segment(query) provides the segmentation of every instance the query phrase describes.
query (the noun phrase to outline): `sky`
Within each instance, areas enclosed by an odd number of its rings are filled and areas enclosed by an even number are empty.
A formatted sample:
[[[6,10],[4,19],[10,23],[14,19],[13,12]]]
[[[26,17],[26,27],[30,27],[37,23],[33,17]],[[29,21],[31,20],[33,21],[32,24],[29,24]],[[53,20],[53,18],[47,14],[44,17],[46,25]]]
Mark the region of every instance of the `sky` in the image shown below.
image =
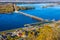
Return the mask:
[[[21,2],[25,1],[24,2],[28,1],[31,2],[31,1],[36,2],[59,2],[60,0],[0,0],[0,2],[17,2],[15,1],[19,2],[23,1]]]

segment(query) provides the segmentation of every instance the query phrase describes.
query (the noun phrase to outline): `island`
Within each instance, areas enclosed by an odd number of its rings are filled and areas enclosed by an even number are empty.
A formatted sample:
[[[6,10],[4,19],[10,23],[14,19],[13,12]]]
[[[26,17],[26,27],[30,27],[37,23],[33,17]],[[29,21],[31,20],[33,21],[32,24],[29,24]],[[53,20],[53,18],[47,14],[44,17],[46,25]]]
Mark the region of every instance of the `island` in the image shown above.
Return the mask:
[[[57,6],[59,4],[47,4],[49,5],[45,5],[41,6],[41,8],[45,8]]]

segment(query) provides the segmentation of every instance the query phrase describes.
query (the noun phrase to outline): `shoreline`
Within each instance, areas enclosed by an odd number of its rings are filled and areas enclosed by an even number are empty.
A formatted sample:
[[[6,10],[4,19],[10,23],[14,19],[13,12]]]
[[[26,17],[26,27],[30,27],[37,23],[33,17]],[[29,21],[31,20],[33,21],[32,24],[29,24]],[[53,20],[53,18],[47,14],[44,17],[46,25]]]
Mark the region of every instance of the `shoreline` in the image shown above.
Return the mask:
[[[5,4],[7,3],[3,4],[4,3],[0,4],[0,15],[2,13],[3,14],[7,14],[15,11],[24,10],[29,10],[36,9],[34,7],[30,6],[25,7],[23,6],[18,6],[15,4],[9,3]]]
[[[40,24],[49,23],[53,23],[51,22],[35,22],[37,23],[25,24],[24,27],[20,28],[11,29],[3,31],[0,31],[0,33],[5,32],[12,32],[18,29],[22,29],[27,27],[28,28],[30,27],[28,26],[40,25]]]

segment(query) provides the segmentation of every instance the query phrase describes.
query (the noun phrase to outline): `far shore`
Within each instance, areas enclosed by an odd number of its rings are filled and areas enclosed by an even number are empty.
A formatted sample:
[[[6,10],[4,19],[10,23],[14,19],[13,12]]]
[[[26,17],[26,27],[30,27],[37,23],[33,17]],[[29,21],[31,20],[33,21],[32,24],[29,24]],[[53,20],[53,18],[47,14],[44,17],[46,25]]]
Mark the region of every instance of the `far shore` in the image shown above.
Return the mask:
[[[6,4],[0,4],[0,15],[2,13],[6,14],[4,13],[10,13],[16,11],[23,10],[27,10],[34,9],[34,7],[28,6],[29,7],[20,6],[16,6],[16,4],[8,3]]]

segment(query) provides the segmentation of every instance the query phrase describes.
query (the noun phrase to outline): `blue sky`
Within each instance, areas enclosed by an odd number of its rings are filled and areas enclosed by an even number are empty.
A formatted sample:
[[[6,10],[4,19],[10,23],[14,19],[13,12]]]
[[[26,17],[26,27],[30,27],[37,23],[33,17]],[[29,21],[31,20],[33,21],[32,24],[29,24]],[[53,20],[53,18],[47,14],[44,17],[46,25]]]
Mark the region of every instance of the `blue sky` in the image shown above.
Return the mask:
[[[58,1],[59,3],[60,0],[17,0],[18,2],[21,1],[25,1],[23,2],[28,1],[32,1],[41,2],[45,1],[44,2],[54,1],[57,2]],[[8,2],[6,1],[10,2],[14,1],[13,2],[15,1],[16,3],[16,0],[0,0],[0,2]]]

